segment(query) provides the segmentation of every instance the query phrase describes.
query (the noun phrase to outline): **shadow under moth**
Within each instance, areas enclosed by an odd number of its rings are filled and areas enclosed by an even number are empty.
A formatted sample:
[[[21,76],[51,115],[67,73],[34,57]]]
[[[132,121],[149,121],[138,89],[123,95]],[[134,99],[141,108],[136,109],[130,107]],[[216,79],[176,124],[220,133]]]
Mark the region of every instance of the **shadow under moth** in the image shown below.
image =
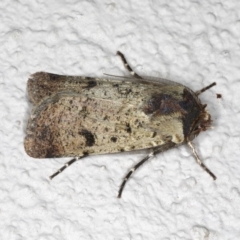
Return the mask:
[[[66,76],[43,72],[38,72],[32,75],[28,81],[28,95],[33,107],[27,126],[27,132],[24,143],[25,149],[28,155],[34,158],[47,158],[74,157],[49,178],[52,179],[73,163],[91,154],[102,154],[147,149],[149,153],[130,170],[123,180],[118,193],[120,199],[125,185],[133,172],[151,157],[157,154],[179,145],[188,144],[192,150],[195,157],[200,166],[215,180],[215,175],[205,166],[196,153],[192,140],[201,132],[211,127],[211,117],[206,108],[207,104],[202,104],[198,96],[202,93],[216,84],[215,82],[196,92],[181,84],[165,79],[150,79],[141,77],[132,70],[122,53],[118,51],[117,55],[121,58],[127,70],[131,73],[132,77],[119,77],[98,78],[75,76]]]

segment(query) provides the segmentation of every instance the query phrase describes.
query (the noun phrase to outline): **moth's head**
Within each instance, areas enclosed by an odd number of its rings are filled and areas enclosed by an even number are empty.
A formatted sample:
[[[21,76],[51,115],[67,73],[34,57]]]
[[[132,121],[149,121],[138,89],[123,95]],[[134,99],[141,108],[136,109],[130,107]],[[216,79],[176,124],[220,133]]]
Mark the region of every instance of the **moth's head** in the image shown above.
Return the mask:
[[[198,110],[198,114],[196,110],[195,114],[192,107],[191,111],[189,111],[189,115],[193,117],[191,118],[193,121],[190,128],[190,132],[188,134],[187,139],[191,141],[191,140],[197,136],[200,132],[205,131],[211,127],[212,119],[211,121],[211,116],[206,109],[207,104],[201,104],[201,102],[199,98],[198,98],[200,94],[204,92],[212,87],[216,85],[216,84],[214,81],[213,83],[199,90],[192,94],[192,95],[196,102],[195,102],[198,106],[196,109]]]
[[[202,105],[202,110],[198,116],[198,117],[195,121],[192,126],[191,132],[189,138],[189,140],[191,140],[197,136],[200,132],[205,131],[210,128],[211,128],[211,122],[212,124],[211,116],[206,109],[206,105]]]

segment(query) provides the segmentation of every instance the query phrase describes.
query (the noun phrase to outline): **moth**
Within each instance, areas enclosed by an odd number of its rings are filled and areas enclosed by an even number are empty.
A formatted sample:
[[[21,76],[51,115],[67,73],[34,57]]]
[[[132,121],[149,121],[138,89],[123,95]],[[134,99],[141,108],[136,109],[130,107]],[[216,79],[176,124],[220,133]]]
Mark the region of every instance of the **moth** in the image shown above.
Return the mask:
[[[207,105],[200,102],[199,95],[216,84],[215,82],[198,91],[193,91],[189,88],[179,83],[164,79],[155,79],[143,78],[132,70],[122,53],[118,51],[117,55],[121,58],[126,68],[132,76],[123,78],[113,77],[109,78],[98,78],[75,76],[66,76],[43,72],[32,74],[28,81],[28,95],[33,107],[28,123],[24,145],[26,151],[29,156],[35,158],[47,158],[74,157],[49,178],[52,179],[73,163],[91,154],[101,154],[148,149],[148,154],[127,173],[119,189],[118,196],[120,198],[125,185],[133,172],[154,155],[183,144],[188,144],[199,165],[215,180],[216,176],[205,166],[198,156],[192,141],[198,134],[210,128],[212,120],[210,115],[206,109]]]

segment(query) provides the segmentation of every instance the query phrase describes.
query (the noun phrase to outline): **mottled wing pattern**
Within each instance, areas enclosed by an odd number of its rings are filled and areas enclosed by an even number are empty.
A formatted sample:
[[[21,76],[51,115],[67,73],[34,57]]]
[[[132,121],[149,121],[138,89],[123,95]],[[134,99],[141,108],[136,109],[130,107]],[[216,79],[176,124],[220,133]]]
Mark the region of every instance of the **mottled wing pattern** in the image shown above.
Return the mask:
[[[25,139],[25,148],[27,153],[31,156],[37,158],[80,156],[84,154],[97,154],[113,152],[127,151],[150,148],[163,145],[167,146],[168,142],[172,144],[180,144],[184,142],[184,133],[181,120],[186,106],[184,105],[183,98],[185,89],[182,85],[170,82],[162,84],[155,82],[144,82],[144,80],[131,80],[124,81],[120,80],[96,79],[80,77],[69,77],[40,72],[33,75],[28,84],[28,90],[31,101],[35,106],[32,112],[27,129],[27,135]]]
[[[82,93],[90,96],[92,95],[101,94],[101,97],[112,99],[120,98],[129,95],[128,97],[132,97],[143,93],[147,89],[155,89],[163,86],[170,85],[175,86],[173,85],[184,86],[180,84],[169,80],[158,78],[147,77],[143,79],[136,78],[130,77],[116,77],[112,79],[97,78],[77,76],[67,76],[44,72],[39,72],[32,74],[28,81],[27,88],[30,101],[33,105],[37,104],[45,98],[49,97],[54,94],[61,91],[73,91],[78,93]]]

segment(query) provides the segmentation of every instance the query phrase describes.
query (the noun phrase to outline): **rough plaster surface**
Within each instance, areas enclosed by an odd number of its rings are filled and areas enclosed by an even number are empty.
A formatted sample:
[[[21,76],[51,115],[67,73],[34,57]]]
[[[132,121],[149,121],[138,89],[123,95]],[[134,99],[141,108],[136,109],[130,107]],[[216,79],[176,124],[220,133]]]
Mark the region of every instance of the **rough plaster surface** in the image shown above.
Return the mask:
[[[240,93],[240,2],[236,0],[171,1],[129,0],[117,1],[111,0],[95,1],[51,0],[45,1],[1,0],[0,5],[0,135],[1,142],[0,155],[0,239],[5,240],[35,239],[39,240],[112,239],[139,240],[145,239],[182,240],[233,240],[240,239],[240,150]],[[26,155],[23,145],[27,120],[31,109],[26,92],[26,83],[30,74],[40,70],[63,74],[101,76],[105,73],[121,75],[127,74],[120,60],[115,54],[117,50],[121,50],[136,71],[140,74],[168,78],[182,83],[196,90],[216,81],[218,85],[201,96],[202,101],[208,104],[208,108],[212,115],[214,129],[201,134],[195,141],[199,154],[206,164],[219,177],[215,182],[195,162],[190,150],[185,146],[164,153],[154,158],[135,173],[125,188],[122,199],[116,198],[119,187],[124,176],[131,167],[142,158],[142,154],[121,154],[90,157],[75,164],[51,182],[48,177],[64,163],[67,159],[52,159],[40,160],[32,159]],[[216,93],[223,94],[221,99],[216,99]]]

